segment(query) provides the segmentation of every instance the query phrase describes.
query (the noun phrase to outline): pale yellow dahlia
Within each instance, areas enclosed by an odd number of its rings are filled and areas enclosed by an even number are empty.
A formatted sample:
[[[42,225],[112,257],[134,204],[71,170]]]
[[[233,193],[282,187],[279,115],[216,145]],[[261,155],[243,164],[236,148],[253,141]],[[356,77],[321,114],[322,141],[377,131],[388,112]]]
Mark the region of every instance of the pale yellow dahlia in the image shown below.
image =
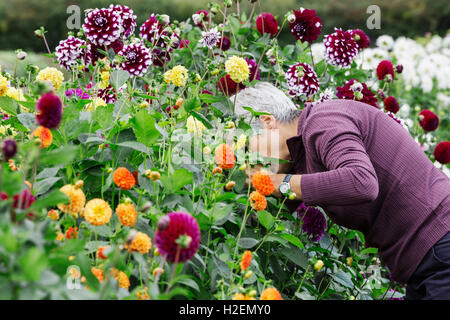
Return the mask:
[[[237,56],[231,56],[225,63],[225,69],[226,73],[230,76],[233,81],[237,83],[240,83],[248,79],[250,74],[250,69],[248,64],[245,59]]]
[[[84,213],[84,217],[90,224],[98,226],[103,225],[109,222],[111,218],[112,214],[112,210],[107,202],[101,199],[93,199],[88,202],[85,207]]]
[[[97,97],[94,97],[92,102],[86,105],[85,109],[88,111],[93,111],[97,109],[97,107],[103,106],[107,106],[106,102],[101,98]]]
[[[172,83],[176,86],[185,86],[186,82],[188,78],[188,71],[184,66],[178,65],[173,68],[165,73],[164,76],[164,81],[169,84]]]
[[[18,101],[25,101],[25,99],[23,93],[21,89],[17,89],[13,87],[10,87],[7,89],[6,96],[10,97],[15,100]]]
[[[62,72],[53,67],[47,67],[39,72],[36,79],[42,82],[47,81],[52,85],[55,90],[58,90],[61,86],[64,80],[64,76]]]
[[[193,133],[195,134],[193,135],[197,137],[202,135],[202,133],[206,128],[201,121],[200,121],[192,116],[189,116],[187,120],[186,126],[189,133]]]
[[[247,136],[245,134],[241,134],[238,139],[236,143],[234,143],[234,148],[235,150],[239,150],[244,148],[246,144]]]
[[[107,88],[109,84],[110,74],[108,71],[105,71],[101,72],[101,80],[99,84],[100,89],[105,89]]]
[[[0,76],[0,96],[2,96],[6,95],[8,88],[8,79],[5,77],[1,75]]]

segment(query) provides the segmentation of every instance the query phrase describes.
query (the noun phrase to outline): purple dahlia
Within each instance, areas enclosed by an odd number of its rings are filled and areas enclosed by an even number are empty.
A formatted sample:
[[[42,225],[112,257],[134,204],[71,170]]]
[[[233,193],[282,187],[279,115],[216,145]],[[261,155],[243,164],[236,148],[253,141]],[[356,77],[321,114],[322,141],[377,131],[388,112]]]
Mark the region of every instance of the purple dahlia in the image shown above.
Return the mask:
[[[260,80],[260,71],[257,64],[255,59],[244,58],[249,66],[250,70],[249,80],[250,82],[254,80]]]
[[[297,64],[290,66],[288,70],[285,75],[289,90],[289,94],[293,97],[297,97],[298,98],[304,95],[307,99],[314,94],[319,90],[319,85],[317,76],[314,70],[308,64],[302,63],[297,63]]]
[[[73,36],[69,36],[66,40],[61,40],[55,50],[55,54],[59,64],[67,70],[71,70],[78,65],[79,59],[87,67],[91,62],[91,56],[89,53],[91,49],[91,45],[80,39]]]
[[[331,34],[326,36],[324,40],[325,51],[325,55],[326,59],[330,64],[344,68],[349,68],[353,60],[358,53],[358,44],[354,39],[351,31],[342,31],[342,29],[335,28],[335,32]]]
[[[296,40],[300,40],[302,42],[307,42],[311,43],[316,40],[321,33],[322,25],[321,18],[317,16],[315,10],[301,8],[299,11],[293,10],[295,18],[294,22],[290,22],[290,29],[292,34]]]
[[[40,125],[49,129],[53,129],[57,127],[60,123],[62,118],[62,102],[60,98],[56,95],[51,92],[42,95],[40,99],[38,100],[36,108],[37,113],[35,118]]]
[[[124,57],[125,61],[119,65],[121,68],[126,71],[132,76],[142,76],[146,72],[148,68],[152,63],[150,51],[143,44],[137,43],[139,44],[134,44],[126,45],[118,54]]]
[[[122,19],[120,14],[116,11],[109,9],[101,8],[103,9],[95,9],[91,10],[86,14],[85,21],[83,25],[83,29],[87,39],[95,45],[101,47],[108,46],[110,45],[120,38],[123,30],[122,23]]]
[[[17,144],[15,140],[11,139],[7,139],[3,141],[1,147],[4,160],[8,160],[12,158],[16,155],[17,151]]]
[[[298,216],[303,222],[302,226],[302,230],[306,233],[311,237],[311,241],[315,242],[320,241],[325,232],[326,226],[326,219],[320,210],[314,207],[307,207],[303,202],[296,210]]]
[[[159,220],[157,230],[155,234],[155,244],[162,256],[166,258],[168,262],[184,262],[192,258],[198,250],[200,242],[200,231],[199,226],[195,218],[190,214],[182,212],[171,212]]]
[[[342,87],[337,87],[337,91],[336,96],[340,99],[356,100],[373,106],[379,108],[378,104],[378,100],[373,92],[369,89],[365,83],[359,83],[356,79],[351,79]]]
[[[128,7],[124,5],[110,5],[110,9],[111,9],[119,14],[122,20],[123,38],[127,39],[128,38],[133,34],[137,25],[136,22],[136,18],[137,18],[133,11]]]
[[[219,79],[217,86],[222,93],[227,96],[231,96],[238,92],[241,88],[239,87],[237,83],[232,80],[229,74],[226,74],[226,75]]]

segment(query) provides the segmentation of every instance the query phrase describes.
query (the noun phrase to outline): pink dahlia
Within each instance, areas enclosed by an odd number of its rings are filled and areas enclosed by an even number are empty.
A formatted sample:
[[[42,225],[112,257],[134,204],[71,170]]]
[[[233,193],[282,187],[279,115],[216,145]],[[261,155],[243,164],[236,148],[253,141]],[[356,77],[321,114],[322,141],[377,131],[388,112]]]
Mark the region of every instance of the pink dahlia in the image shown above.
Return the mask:
[[[259,33],[262,35],[265,33],[271,34],[272,37],[276,35],[279,29],[278,23],[274,16],[270,13],[264,12],[257,17],[256,22],[256,27]]]
[[[199,10],[194,14],[192,15],[192,19],[195,25],[200,28],[205,29],[204,21],[205,22],[207,22],[209,18],[208,17],[208,11],[204,10]]]
[[[134,32],[137,25],[136,22],[136,18],[137,18],[133,11],[128,7],[124,5],[113,5],[111,4],[109,8],[116,12],[120,15],[122,22],[122,27],[123,31],[122,35],[124,39],[128,39]]]
[[[300,98],[302,95],[308,98],[316,93],[319,89],[319,85],[317,76],[315,72],[312,67],[305,63],[297,63],[297,64],[290,66],[288,70],[285,75],[289,90],[289,94],[293,97]]]
[[[199,226],[195,218],[190,214],[182,212],[171,212],[159,220],[157,230],[155,234],[155,244],[162,256],[166,257],[167,261],[172,262],[184,262],[192,258],[199,248],[200,240],[200,231]]]
[[[317,16],[315,10],[301,8],[299,11],[293,10],[295,18],[294,22],[290,22],[290,29],[292,34],[296,40],[300,40],[302,42],[307,42],[311,43],[316,40],[321,33],[322,25],[321,18]]]
[[[104,9],[95,9],[91,10],[86,14],[85,21],[83,25],[83,29],[87,39],[95,45],[101,47],[108,46],[114,42],[119,39],[122,33],[122,20],[121,16],[118,12],[111,9]]]
[[[394,114],[398,112],[400,108],[399,104],[395,97],[391,96],[390,96],[385,99],[384,100],[384,109],[387,111],[394,113]]]
[[[142,43],[138,43],[136,44],[126,45],[118,54],[124,57],[125,61],[120,64],[121,69],[126,70],[132,76],[142,76],[146,72],[148,68],[152,63],[151,57],[150,50],[146,48]]]
[[[224,36],[220,38],[218,44],[217,42],[217,47],[223,51],[225,51],[229,50],[231,46],[231,42],[230,38],[224,35]]]
[[[13,197],[13,207],[15,208],[19,208],[23,210],[27,209],[33,204],[36,199],[31,192],[27,189],[26,189],[20,194],[18,194]]]
[[[219,79],[218,86],[218,87],[221,92],[225,95],[227,96],[231,96],[238,92],[240,89],[237,83],[232,80],[230,76],[228,74]]]
[[[79,61],[87,67],[91,62],[91,56],[89,53],[91,49],[91,45],[80,39],[73,36],[69,36],[66,40],[61,40],[55,50],[55,54],[59,64],[66,69],[70,71],[71,70],[78,65]]]
[[[351,79],[342,87],[337,87],[337,91],[336,96],[340,99],[356,100],[373,106],[379,108],[378,104],[378,100],[373,92],[369,89],[365,83],[359,83],[356,79]]]
[[[419,114],[419,123],[423,130],[429,132],[429,131],[433,131],[437,129],[439,125],[439,117],[429,109],[423,109]]]
[[[438,144],[435,149],[433,155],[434,153],[435,160],[441,163],[442,164],[446,164],[450,163],[450,141],[443,141]]]
[[[390,75],[392,80],[393,78],[394,80],[394,69],[393,65],[390,61],[386,60],[382,60],[378,65],[376,71],[377,76],[379,80],[384,80],[387,75]]]
[[[358,46],[358,50],[360,51],[370,46],[370,39],[366,33],[362,30],[360,29],[356,29],[354,30],[350,30],[353,36],[353,39],[357,42]]]
[[[37,111],[36,118],[37,121],[40,125],[49,129],[53,129],[57,127],[60,123],[62,118],[62,102],[60,98],[56,95],[51,92],[43,94],[37,103],[36,110]]]
[[[324,40],[325,52],[325,56],[327,60],[330,64],[344,68],[349,68],[353,60],[356,56],[358,52],[358,44],[354,39],[352,33],[348,31],[343,32],[342,29],[335,28],[335,32],[331,34],[326,36]]]

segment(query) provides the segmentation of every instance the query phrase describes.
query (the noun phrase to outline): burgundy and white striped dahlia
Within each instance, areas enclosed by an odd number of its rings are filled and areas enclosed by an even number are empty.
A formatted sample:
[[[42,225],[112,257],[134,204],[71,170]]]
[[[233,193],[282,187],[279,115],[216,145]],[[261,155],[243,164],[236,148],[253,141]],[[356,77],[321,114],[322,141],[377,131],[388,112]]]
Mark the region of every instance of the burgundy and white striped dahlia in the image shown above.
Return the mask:
[[[98,90],[98,97],[103,99],[107,104],[112,104],[116,102],[117,100],[116,90],[110,85],[109,84],[107,88],[101,89]]]
[[[285,77],[288,85],[289,93],[292,97],[296,97],[298,98],[304,95],[307,98],[315,94],[319,89],[319,85],[317,76],[315,72],[312,67],[307,64],[303,63],[297,63],[297,64],[290,66],[288,70],[285,74]]]
[[[136,44],[126,45],[118,54],[124,57],[125,61],[120,64],[120,68],[130,73],[131,76],[142,76],[146,72],[148,68],[152,63],[151,57],[150,50],[146,48],[143,44],[138,43]]]
[[[321,18],[317,16],[315,10],[301,8],[299,11],[293,10],[295,18],[294,22],[290,22],[290,29],[292,34],[296,40],[300,40],[302,42],[307,42],[311,43],[317,39],[321,32],[322,27]]]
[[[103,9],[95,9],[91,10],[86,14],[85,21],[83,25],[83,30],[86,35],[86,38],[95,45],[101,47],[108,46],[120,38],[123,30],[122,23],[122,19],[120,14],[116,11],[109,9],[101,8]]]
[[[324,40],[325,52],[325,56],[327,60],[330,64],[344,68],[349,68],[353,60],[358,53],[358,45],[354,38],[351,31],[342,31],[342,29],[335,28],[335,32],[331,34],[326,36]]]
[[[140,37],[152,43],[152,45],[161,44],[160,42],[164,26],[157,20],[155,14],[153,13],[144,23],[140,28]]]
[[[136,22],[136,18],[137,18],[133,11],[128,7],[124,5],[110,5],[110,9],[114,11],[118,12],[121,17],[122,21],[122,25],[123,31],[122,35],[124,39],[126,39],[130,37],[134,32],[137,25]]]
[[[80,39],[73,36],[69,36],[66,40],[61,40],[55,50],[56,57],[60,65],[69,71],[75,68],[80,60],[85,66],[89,65],[91,62],[91,55],[90,53],[91,49],[91,45]]]

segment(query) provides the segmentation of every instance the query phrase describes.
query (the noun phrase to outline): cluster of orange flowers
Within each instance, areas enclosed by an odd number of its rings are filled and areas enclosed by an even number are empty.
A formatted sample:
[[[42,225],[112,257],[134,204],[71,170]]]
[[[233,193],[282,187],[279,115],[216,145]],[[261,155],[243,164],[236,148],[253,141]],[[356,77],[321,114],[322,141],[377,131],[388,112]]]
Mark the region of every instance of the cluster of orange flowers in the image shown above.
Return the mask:
[[[263,211],[267,206],[267,201],[265,196],[269,196],[274,190],[274,185],[271,178],[269,174],[263,171],[259,171],[254,174],[252,178],[252,185],[256,190],[251,193],[249,197],[250,203],[253,209],[257,211]]]

